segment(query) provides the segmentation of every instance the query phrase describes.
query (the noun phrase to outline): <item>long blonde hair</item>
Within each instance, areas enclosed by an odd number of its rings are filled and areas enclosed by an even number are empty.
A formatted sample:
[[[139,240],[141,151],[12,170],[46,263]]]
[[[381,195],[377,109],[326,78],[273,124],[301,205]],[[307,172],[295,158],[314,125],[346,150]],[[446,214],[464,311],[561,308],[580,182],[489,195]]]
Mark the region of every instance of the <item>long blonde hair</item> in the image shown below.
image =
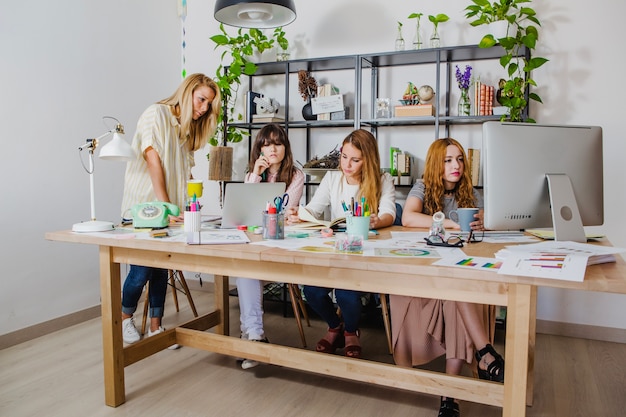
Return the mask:
[[[382,185],[379,153],[375,137],[369,132],[363,129],[359,129],[352,132],[343,140],[342,147],[349,143],[361,152],[363,163],[361,173],[361,180],[357,197],[359,198],[364,197],[369,205],[371,213],[378,213],[378,207],[382,193]]]
[[[221,111],[221,96],[220,91],[217,85],[212,79],[201,73],[196,73],[188,76],[179,86],[173,95],[158,102],[160,104],[165,104],[172,107],[174,115],[179,118],[181,127],[180,132],[180,141],[187,142],[187,146],[190,151],[195,151],[205,146],[208,141],[214,134],[217,128],[217,118]],[[214,97],[208,108],[207,112],[196,120],[193,120],[193,93],[197,88],[202,86],[208,86],[214,93]]]
[[[462,155],[463,173],[461,178],[455,187],[454,196],[457,202],[459,208],[465,207],[468,208],[475,207],[475,202],[470,174],[466,164],[467,158],[463,147],[459,142],[452,138],[444,138],[436,140],[431,144],[427,153],[423,178],[425,188],[424,203],[424,213],[428,214],[432,214],[438,211],[443,211],[444,203],[444,194],[445,188],[443,178],[445,167],[445,160],[447,153],[447,147],[453,145],[457,147]]]

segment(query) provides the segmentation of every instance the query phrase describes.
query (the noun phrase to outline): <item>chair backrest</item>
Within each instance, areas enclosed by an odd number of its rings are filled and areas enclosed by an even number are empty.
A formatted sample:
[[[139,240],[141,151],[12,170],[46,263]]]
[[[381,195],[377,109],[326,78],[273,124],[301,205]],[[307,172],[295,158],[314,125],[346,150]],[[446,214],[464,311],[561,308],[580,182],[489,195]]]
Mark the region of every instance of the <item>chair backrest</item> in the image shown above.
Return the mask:
[[[403,208],[401,204],[396,202],[396,216],[393,225],[402,225],[402,218]]]

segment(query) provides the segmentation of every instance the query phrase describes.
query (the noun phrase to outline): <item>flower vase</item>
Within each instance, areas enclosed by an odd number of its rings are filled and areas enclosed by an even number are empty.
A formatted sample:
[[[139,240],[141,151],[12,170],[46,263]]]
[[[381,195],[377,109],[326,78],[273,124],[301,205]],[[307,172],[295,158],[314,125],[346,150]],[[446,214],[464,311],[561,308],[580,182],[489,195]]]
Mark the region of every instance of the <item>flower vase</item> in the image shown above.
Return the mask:
[[[434,29],[432,34],[430,38],[430,44],[431,48],[437,48],[441,46],[440,36],[439,35],[437,26],[434,26]]]
[[[413,49],[416,50],[422,49],[423,44],[421,30],[419,20],[417,22],[416,28],[416,32],[415,36],[413,40]]]
[[[459,99],[458,106],[458,116],[470,116],[470,112],[471,104],[469,94],[469,89],[461,89],[461,95]]]
[[[317,120],[317,115],[313,114],[312,109],[311,101],[310,98],[309,99],[302,109],[302,115],[305,121],[306,120]]]
[[[402,35],[402,31],[400,26],[398,26],[397,32],[397,36],[395,42],[395,50],[397,51],[401,51],[405,50],[405,43],[404,39]]]

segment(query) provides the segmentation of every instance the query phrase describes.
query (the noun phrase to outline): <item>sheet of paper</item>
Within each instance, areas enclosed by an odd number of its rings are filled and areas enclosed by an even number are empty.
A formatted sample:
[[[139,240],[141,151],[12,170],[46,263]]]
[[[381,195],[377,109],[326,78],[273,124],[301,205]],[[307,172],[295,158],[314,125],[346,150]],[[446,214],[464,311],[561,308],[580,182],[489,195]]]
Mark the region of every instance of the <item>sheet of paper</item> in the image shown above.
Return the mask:
[[[587,263],[587,256],[581,255],[567,254],[562,252],[550,251],[543,252],[539,251],[535,252],[513,252],[503,260],[502,266],[498,271],[500,274],[524,276],[582,282],[584,279]]]

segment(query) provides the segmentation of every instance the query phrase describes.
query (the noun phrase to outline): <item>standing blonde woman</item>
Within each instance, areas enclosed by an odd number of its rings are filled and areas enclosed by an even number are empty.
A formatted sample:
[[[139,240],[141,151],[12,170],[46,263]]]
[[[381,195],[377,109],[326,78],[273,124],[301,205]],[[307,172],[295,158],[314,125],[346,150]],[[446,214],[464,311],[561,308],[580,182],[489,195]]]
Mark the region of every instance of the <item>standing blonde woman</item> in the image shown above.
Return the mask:
[[[171,203],[184,208],[187,198],[186,183],[191,177],[191,169],[194,165],[194,152],[202,148],[216,131],[218,116],[221,110],[221,98],[219,89],[212,79],[202,74],[191,74],[183,81],[173,95],[148,107],[140,117],[132,144],[137,158],[127,164],[122,205],[122,217],[126,215],[134,205],[142,202],[159,201]],[[148,337],[162,332],[161,322],[163,314],[168,275],[166,269],[132,265],[123,286],[122,303],[122,329],[124,343],[136,343],[141,337],[135,326],[133,316],[145,285],[149,281],[150,326]],[[170,221],[180,221],[182,218],[171,216]]]

